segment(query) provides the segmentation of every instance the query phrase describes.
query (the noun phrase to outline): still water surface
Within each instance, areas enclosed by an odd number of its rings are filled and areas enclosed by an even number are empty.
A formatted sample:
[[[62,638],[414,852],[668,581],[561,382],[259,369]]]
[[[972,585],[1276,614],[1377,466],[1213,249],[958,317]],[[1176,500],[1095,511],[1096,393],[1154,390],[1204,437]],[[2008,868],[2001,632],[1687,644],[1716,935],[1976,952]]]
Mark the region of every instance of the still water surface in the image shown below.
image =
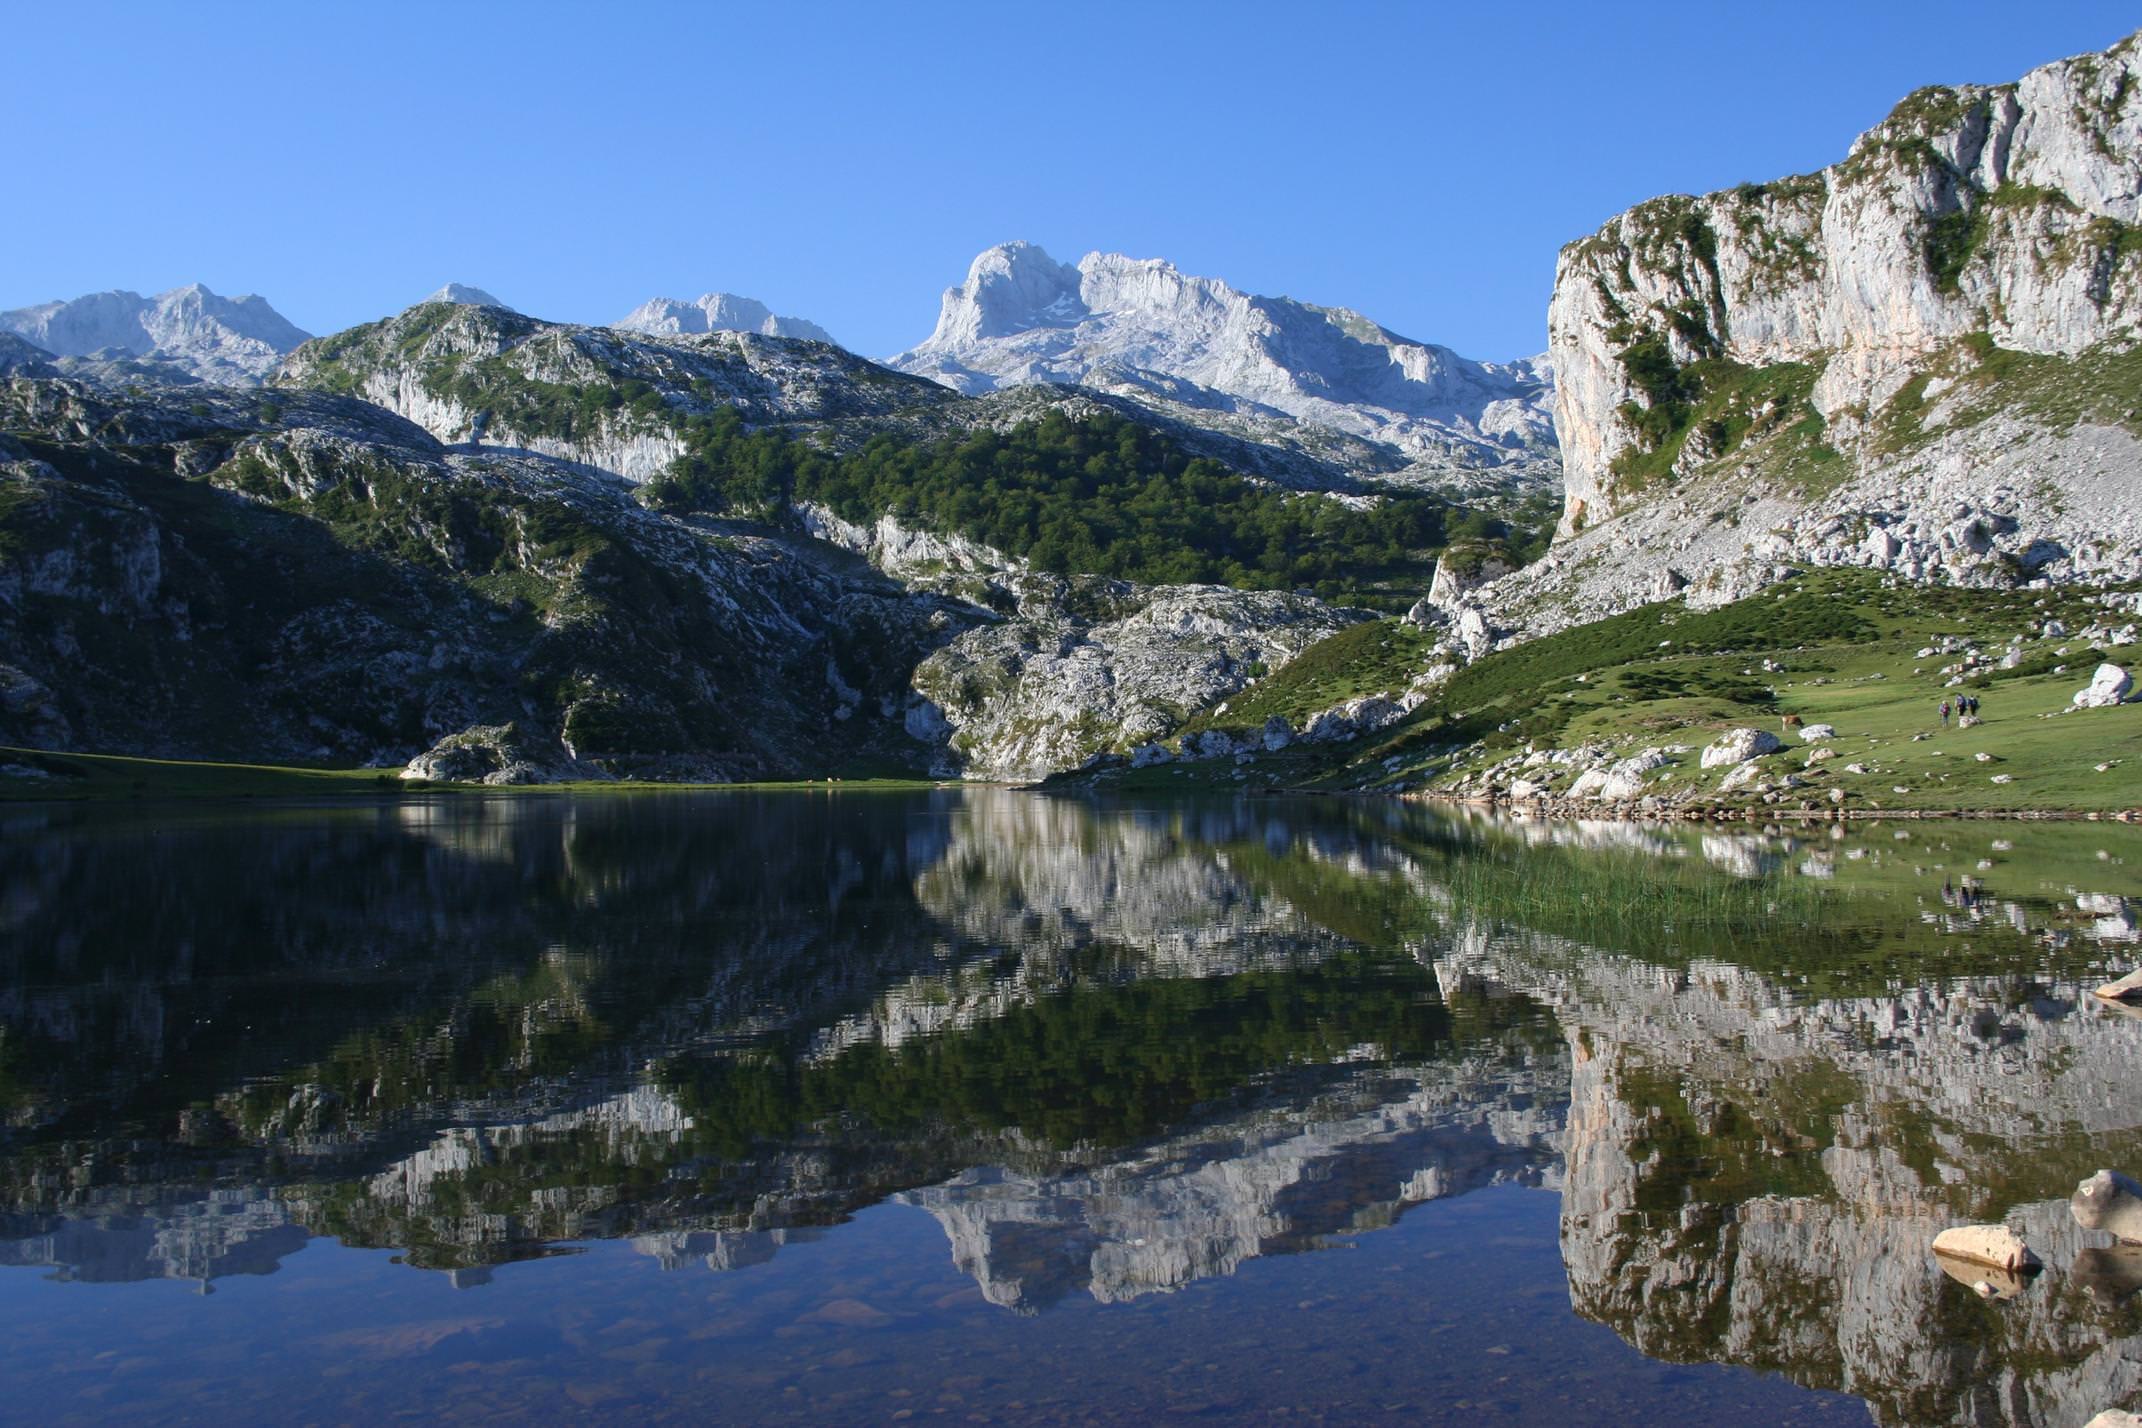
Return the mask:
[[[1111,806],[977,789],[906,795],[813,793],[461,799],[360,808],[8,809],[0,836],[0,1417],[34,1422],[533,1421],[1117,1421],[1186,1414],[1230,1421],[1638,1423],[1705,1415],[1759,1423],[2071,1423],[2142,1402],[2142,1259],[2074,1226],[2064,1196],[2101,1163],[2142,1174],[2142,1021],[2086,992],[2141,960],[2142,835],[2114,825],[1907,824],[1728,834],[1464,818],[1379,800]],[[1988,1300],[1940,1271],[1926,1246],[1949,1223],[2007,1218],[2050,1266],[2012,1300]]]

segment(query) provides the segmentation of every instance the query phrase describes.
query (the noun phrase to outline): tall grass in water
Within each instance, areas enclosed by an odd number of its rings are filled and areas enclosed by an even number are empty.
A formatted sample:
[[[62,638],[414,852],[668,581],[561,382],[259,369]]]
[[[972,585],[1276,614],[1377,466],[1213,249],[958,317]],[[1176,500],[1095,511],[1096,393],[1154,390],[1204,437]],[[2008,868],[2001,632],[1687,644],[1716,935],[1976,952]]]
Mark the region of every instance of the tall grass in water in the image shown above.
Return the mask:
[[[1593,852],[1550,848],[1482,849],[1447,860],[1436,879],[1456,911],[1507,922],[1640,957],[1707,955],[1729,956],[1806,935],[1842,912],[1851,898],[1814,879],[1787,875],[1738,876],[1708,864],[1629,851]]]

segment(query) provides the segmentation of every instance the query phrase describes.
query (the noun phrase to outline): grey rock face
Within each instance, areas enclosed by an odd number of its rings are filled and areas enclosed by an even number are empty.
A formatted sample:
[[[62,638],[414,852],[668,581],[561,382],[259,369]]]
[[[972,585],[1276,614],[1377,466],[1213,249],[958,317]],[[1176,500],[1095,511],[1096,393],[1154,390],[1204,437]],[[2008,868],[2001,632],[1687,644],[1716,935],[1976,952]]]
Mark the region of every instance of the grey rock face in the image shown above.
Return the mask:
[[[599,769],[581,769],[552,742],[550,749],[538,746],[513,725],[477,726],[443,738],[430,749],[411,760],[400,775],[403,780],[506,785],[554,782],[573,777],[606,778]]]
[[[1823,363],[1814,404],[1825,413],[1886,401],[1931,354],[1970,334],[1987,333],[2001,348],[2068,355],[2134,330],[2142,289],[2131,269],[2102,261],[2117,226],[2142,218],[2142,121],[2119,101],[2142,72],[2142,49],[2132,37],[2104,53],[2050,64],[2009,85],[1922,89],[1856,142],[1849,158],[1816,174],[1695,198],[1660,198],[1630,211],[1562,253],[1550,316],[1551,350],[1558,378],[1557,419],[1568,475],[1566,521],[1604,519],[1623,502],[1613,483],[1614,461],[1640,439],[1621,409],[1650,400],[1620,355],[1637,335],[1656,329],[1679,363],[1717,354],[1758,368],[1795,360]],[[1965,230],[1953,215],[1981,226],[1976,244],[1946,244]],[[1662,321],[1667,312],[1687,314],[1679,330]]]
[[[2142,78],[2142,44],[2131,38],[2105,52],[2048,65],[2007,86],[1922,89],[1822,172],[1697,197],[1673,196],[1641,204],[1562,252],[1549,319],[1558,429],[1567,475],[1563,521],[1554,553],[1479,597],[1525,634],[1542,633],[1678,594],[1700,608],[1743,596],[1807,565],[1862,567],[1913,579],[1969,585],[2120,578],[2142,561],[2142,450],[2123,367],[2142,318],[2142,270],[2114,255],[2142,200],[2142,121],[2122,97]],[[1663,570],[1686,573],[1685,593],[1661,584]],[[1742,436],[1711,422],[1722,413],[1746,425]]]
[[[220,297],[202,285],[194,284],[147,298],[128,291],[112,291],[0,313],[0,327],[57,356],[84,358],[116,355],[167,364],[194,379],[233,385],[255,385],[310,335],[292,325],[259,296]]]
[[[1093,252],[1074,265],[1058,263],[1033,244],[1011,242],[977,256],[964,283],[947,291],[931,338],[889,363],[973,394],[1025,383],[1072,383],[1222,414],[1287,418],[1389,449],[1407,465],[1451,479],[1551,480],[1554,462],[1548,411],[1554,375],[1545,359],[1487,364],[1402,338],[1354,312],[1243,293],[1216,279],[1187,276],[1164,262]]]
[[[977,777],[1027,779],[1078,767],[1096,754],[1126,754],[1167,734],[1188,716],[1244,688],[1261,670],[1277,669],[1310,645],[1360,618],[1306,596],[1205,586],[1148,587],[1094,579],[1059,580],[1038,577],[1023,581],[1015,617],[967,631],[916,668],[913,685],[946,740],[940,768]]]
[[[768,336],[833,343],[834,339],[822,326],[801,318],[778,316],[756,299],[712,291],[691,302],[667,298],[652,299],[612,325],[617,329],[661,336],[689,335],[723,331],[750,332]]]
[[[14,376],[33,377],[58,375],[58,369],[52,364],[55,355],[12,333],[0,331],[0,377]]]

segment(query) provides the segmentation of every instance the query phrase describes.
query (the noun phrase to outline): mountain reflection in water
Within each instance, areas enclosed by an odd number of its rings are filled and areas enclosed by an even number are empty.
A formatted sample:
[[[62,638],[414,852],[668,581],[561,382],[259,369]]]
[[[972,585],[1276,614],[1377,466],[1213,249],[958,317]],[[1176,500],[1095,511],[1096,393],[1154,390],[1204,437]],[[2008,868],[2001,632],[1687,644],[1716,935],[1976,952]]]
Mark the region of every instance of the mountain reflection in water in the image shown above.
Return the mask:
[[[321,1235],[480,1285],[498,1267],[612,1239],[667,1267],[749,1271],[886,1203],[925,1210],[987,1302],[1028,1315],[1075,1301],[1131,1302],[1393,1225],[1417,1207],[1500,1185],[1557,1190],[1570,1304],[1655,1360],[1741,1365],[1864,1399],[1880,1422],[2082,1423],[2103,1407],[2142,1407],[2142,1265],[2072,1224],[2065,1195],[2101,1163],[2142,1174],[2142,1022],[2087,990],[2141,960],[2142,837],[2113,825],[1913,824],[1719,834],[1620,824],[1509,822],[1387,802],[1270,800],[1118,809],[998,790],[908,794],[501,798],[224,813],[15,808],[0,827],[0,1100],[6,1115],[0,1261],[94,1283],[272,1274]],[[1925,1247],[1947,1224],[2009,1218],[2051,1267],[2012,1302],[1989,1302],[1939,1273]]]

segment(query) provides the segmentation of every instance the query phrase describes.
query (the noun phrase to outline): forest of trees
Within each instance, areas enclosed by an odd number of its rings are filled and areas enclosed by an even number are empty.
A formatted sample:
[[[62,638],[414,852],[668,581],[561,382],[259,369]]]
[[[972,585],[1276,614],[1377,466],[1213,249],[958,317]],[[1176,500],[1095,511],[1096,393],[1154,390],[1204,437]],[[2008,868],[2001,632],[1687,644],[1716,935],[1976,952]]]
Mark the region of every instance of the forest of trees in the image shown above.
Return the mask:
[[[1422,586],[1435,552],[1452,541],[1522,539],[1500,521],[1426,493],[1393,491],[1366,507],[1325,495],[1288,492],[1245,478],[1206,458],[1191,456],[1155,431],[1108,413],[1074,420],[1057,411],[1003,433],[982,431],[959,440],[918,446],[880,435],[858,450],[836,457],[774,431],[747,431],[732,409],[687,422],[688,451],[648,495],[663,508],[779,520],[791,501],[819,501],[846,519],[865,523],[889,512],[910,525],[978,540],[1050,572],[1096,574],[1154,583],[1212,582],[1252,589],[1313,588],[1324,594],[1358,598],[1386,581],[1406,590]]]

